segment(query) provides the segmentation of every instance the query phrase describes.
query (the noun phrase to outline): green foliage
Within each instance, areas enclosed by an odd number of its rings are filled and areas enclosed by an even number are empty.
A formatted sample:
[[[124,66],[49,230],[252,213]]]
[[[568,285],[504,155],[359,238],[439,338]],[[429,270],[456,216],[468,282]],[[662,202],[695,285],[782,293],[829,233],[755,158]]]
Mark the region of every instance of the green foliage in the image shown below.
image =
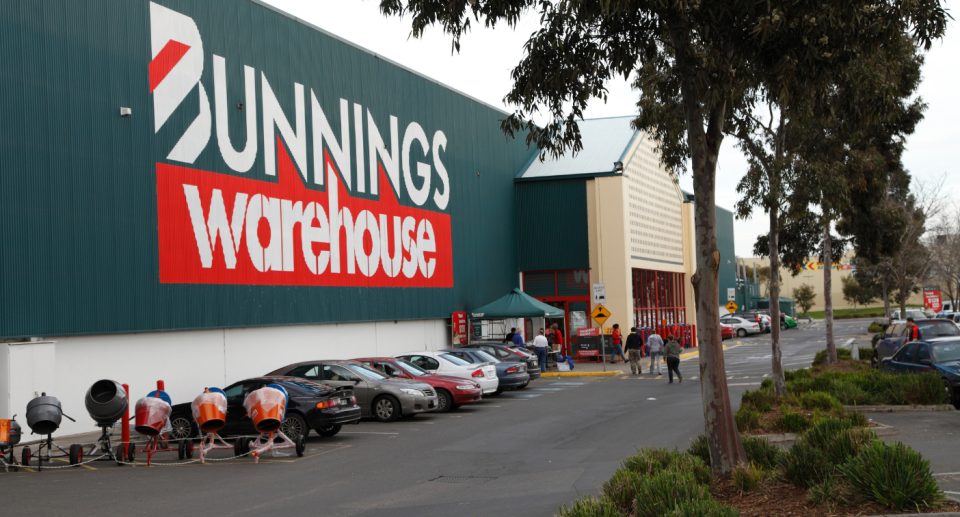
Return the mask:
[[[841,408],[840,402],[830,394],[820,391],[809,391],[801,395],[799,399],[801,407],[808,410],[819,409],[823,411],[835,411],[839,412]]]
[[[739,517],[739,512],[735,508],[721,504],[712,499],[700,499],[698,500],[691,500],[682,502],[678,507],[665,513],[663,517]]]
[[[844,431],[852,428],[852,423],[848,420],[840,418],[826,418],[817,422],[804,434],[803,439],[806,443],[823,451],[826,451],[827,445],[835,436]]]
[[[687,501],[713,499],[706,484],[698,483],[692,474],[684,473],[671,469],[658,472],[649,476],[645,476],[640,485],[633,506],[635,517],[659,517]]]
[[[869,361],[873,357],[875,350],[871,347],[858,347],[858,352],[860,360]]]
[[[573,502],[572,508],[568,508],[565,504],[560,506],[560,510],[559,517],[626,517],[614,503],[604,498],[598,498],[590,496],[585,496]]]
[[[803,284],[799,287],[793,289],[792,296],[796,303],[797,307],[799,307],[804,315],[807,315],[809,309],[813,307],[816,298],[816,294],[814,288],[807,284]]]
[[[629,470],[621,468],[616,470],[609,480],[604,483],[602,487],[603,496],[608,500],[613,502],[616,506],[622,510],[627,511],[631,509],[642,477],[639,473]]]
[[[802,488],[806,488],[823,482],[831,471],[832,467],[826,454],[818,448],[812,446],[801,438],[795,442],[786,453],[779,458],[780,473],[785,480]]]
[[[700,434],[691,444],[688,448],[687,453],[702,460],[704,464],[709,466],[711,461],[710,456],[709,445],[705,434]]]
[[[842,489],[833,475],[828,475],[823,481],[810,487],[810,492],[808,498],[809,502],[816,505],[824,505],[830,508],[839,504],[846,502]]]
[[[826,444],[824,450],[832,463],[837,466],[844,464],[852,458],[856,457],[864,447],[877,440],[877,435],[872,431],[868,429],[847,429],[833,436]]]
[[[911,404],[922,405],[942,404],[944,399],[943,386],[940,377],[932,373],[925,373],[917,375],[900,375],[884,373],[874,369],[865,369],[852,373],[830,371],[824,372],[814,378],[808,370],[786,371],[788,393],[802,396],[806,392],[817,391],[829,394],[845,405],[870,405],[874,404],[897,405]]]
[[[773,379],[769,378],[765,378],[761,383],[760,388],[762,390],[769,390],[773,389]]]
[[[780,455],[784,453],[779,446],[771,443],[765,437],[761,437],[742,435],[741,441],[749,461],[754,464],[765,470],[772,470],[776,468]]]
[[[868,332],[871,333],[880,333],[884,332],[884,327],[876,322],[872,322],[868,328]]]
[[[808,369],[799,369],[797,370],[790,370],[784,372],[784,377],[786,382],[796,381],[804,379],[812,379],[813,377],[811,371]]]
[[[638,454],[627,458],[622,463],[622,469],[634,472],[643,476],[649,476],[661,471],[672,470],[693,476],[697,482],[709,486],[712,482],[712,476],[710,470],[709,463],[689,454],[677,450],[671,451],[661,448],[643,448]]]
[[[931,474],[928,461],[923,459],[919,453],[899,442],[889,445],[877,439],[863,448],[859,455],[840,467],[840,471],[847,477],[856,493],[892,509],[901,510],[910,509],[917,510],[931,507],[941,501],[943,497],[936,481]]]
[[[849,412],[844,412],[843,418],[849,419],[854,427],[865,427],[869,426],[869,421],[865,414],[859,411],[853,411]]]
[[[760,428],[760,423],[761,413],[757,410],[752,408],[752,406],[741,406],[735,415],[735,419],[737,427],[740,432],[744,432]]]
[[[789,410],[784,412],[781,416],[776,419],[775,424],[776,428],[784,432],[795,433],[800,433],[806,430],[810,424],[809,420],[797,413]]]
[[[854,275],[841,277],[842,285],[842,294],[847,302],[854,305],[854,315],[856,313],[858,305],[866,305],[872,303],[876,298],[878,293],[874,290],[861,285]]]
[[[741,409],[745,406],[749,406],[762,412],[766,412],[770,410],[772,406],[780,403],[780,398],[772,390],[764,389],[761,385],[761,389],[755,391],[747,390],[741,395]]]
[[[813,362],[813,366],[825,365],[827,357],[828,351],[825,349],[816,353]],[[836,348],[838,360],[852,360],[852,354],[850,350],[843,348]]]
[[[757,489],[762,484],[766,477],[764,470],[751,463],[747,466],[741,465],[736,468],[733,473],[732,480],[734,485],[743,492],[749,492]]]

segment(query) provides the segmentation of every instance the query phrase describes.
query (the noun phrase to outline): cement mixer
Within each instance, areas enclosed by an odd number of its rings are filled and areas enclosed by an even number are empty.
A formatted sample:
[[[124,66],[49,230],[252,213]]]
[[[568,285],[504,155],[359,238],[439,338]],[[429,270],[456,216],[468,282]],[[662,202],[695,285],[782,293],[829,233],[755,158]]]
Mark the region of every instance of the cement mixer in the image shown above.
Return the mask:
[[[218,433],[224,426],[226,422],[227,400],[224,391],[218,388],[206,388],[204,392],[194,399],[191,405],[191,410],[194,421],[196,422],[201,433],[205,433],[199,445],[199,458],[201,463],[205,463],[206,455],[210,450],[219,449],[229,449],[237,447],[228,445]],[[240,437],[237,441],[245,439]]]
[[[122,461],[125,455],[123,450],[133,448],[122,443],[115,450],[111,443],[110,428],[117,422],[123,419],[123,425],[127,425],[125,417],[129,408],[127,390],[116,381],[104,379],[96,382],[89,388],[85,398],[85,406],[90,416],[102,430],[101,435],[86,454],[92,455],[99,449],[102,454],[101,458],[108,461]],[[83,462],[84,451],[81,445],[73,444],[70,449],[70,463],[75,465]]]
[[[243,405],[256,430],[260,432],[259,436],[252,441],[238,439],[236,447],[239,454],[249,452],[254,458],[254,463],[258,463],[259,456],[266,451],[290,448],[295,448],[297,456],[303,456],[305,449],[305,437],[301,435],[292,438],[287,436],[279,429],[284,419],[289,401],[289,396],[285,388],[277,384],[269,384],[259,389],[252,391],[246,396]],[[275,438],[280,438],[281,442],[275,444]]]
[[[52,458],[70,457],[70,453],[64,450],[52,440],[52,433],[58,429],[63,417],[75,422],[74,419],[63,413],[60,401],[56,397],[48,396],[43,392],[40,396],[33,399],[27,404],[27,423],[33,434],[40,434],[41,438],[36,453],[38,464],[38,470],[42,471],[43,462],[49,463]],[[29,466],[34,454],[30,447],[26,446],[22,449],[21,462],[22,466]],[[51,455],[54,449],[58,450],[61,454]],[[45,443],[42,437],[45,433],[48,436]]]
[[[164,386],[163,381],[158,381],[158,389],[137,401],[135,408],[135,430],[139,433],[148,437],[147,446],[134,452],[147,453],[147,466],[151,465],[153,455],[158,452],[169,452],[178,451],[181,460],[188,453],[188,458],[193,456],[193,444],[192,440],[177,442],[178,450],[171,445],[168,435],[171,429],[169,418],[172,409],[170,396],[163,390]]]
[[[20,424],[16,420],[16,414],[10,419],[0,419],[0,462],[3,466],[5,471],[11,471],[16,472],[20,469],[14,454],[14,446],[19,443],[22,435]]]

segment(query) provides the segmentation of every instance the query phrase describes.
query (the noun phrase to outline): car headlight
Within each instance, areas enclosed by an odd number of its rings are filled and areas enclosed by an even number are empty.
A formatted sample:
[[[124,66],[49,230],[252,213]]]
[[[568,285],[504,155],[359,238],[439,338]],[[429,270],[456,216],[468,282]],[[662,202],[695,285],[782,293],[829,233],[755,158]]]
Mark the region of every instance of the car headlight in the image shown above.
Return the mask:
[[[425,395],[422,391],[415,389],[402,388],[400,391],[403,393],[413,396],[425,397]]]
[[[460,390],[472,390],[477,389],[478,386],[470,385],[457,385],[456,388]]]

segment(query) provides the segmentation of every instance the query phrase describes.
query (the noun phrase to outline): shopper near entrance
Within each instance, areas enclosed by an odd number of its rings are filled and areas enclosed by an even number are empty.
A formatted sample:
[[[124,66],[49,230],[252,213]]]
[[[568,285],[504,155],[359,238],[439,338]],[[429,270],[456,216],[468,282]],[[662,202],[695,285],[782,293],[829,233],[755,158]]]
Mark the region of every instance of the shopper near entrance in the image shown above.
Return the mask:
[[[611,356],[610,364],[614,364],[617,356],[619,355],[623,363],[627,363],[627,360],[623,353],[622,346],[622,341],[621,334],[619,328],[619,324],[613,324],[612,338],[613,352]]]
[[[668,369],[669,383],[673,383],[673,374],[676,373],[678,381],[682,383],[682,377],[679,371],[680,356],[682,352],[682,348],[673,335],[668,335],[668,341],[664,347],[663,351],[666,361]]]
[[[632,327],[626,339],[626,348],[629,359],[632,374],[637,375],[642,374],[642,367],[640,362],[641,358],[641,349],[643,345],[642,338],[637,332],[637,327]]]
[[[534,338],[533,343],[534,351],[539,361],[541,373],[545,373],[546,369],[546,364],[547,348],[549,344],[544,334],[544,329],[541,328],[538,335]]]
[[[907,333],[908,341],[917,341],[922,340],[922,336],[921,332],[919,328],[915,323],[914,318],[910,317],[907,320],[907,327],[908,331]]]
[[[521,332],[516,332],[512,337],[512,341],[515,345],[523,347],[524,345],[524,341],[523,336]]]
[[[658,335],[656,330],[652,329],[646,343],[650,357],[650,373],[653,374],[654,364],[656,363],[657,374],[662,375],[661,365],[660,365],[663,343],[662,338]]]
[[[552,332],[552,340],[553,350],[558,351],[563,349],[564,339],[563,335],[556,323],[551,326]]]
[[[516,332],[516,328],[511,328],[510,332],[506,334],[505,339],[504,337],[503,343],[511,343],[513,342],[513,338]]]

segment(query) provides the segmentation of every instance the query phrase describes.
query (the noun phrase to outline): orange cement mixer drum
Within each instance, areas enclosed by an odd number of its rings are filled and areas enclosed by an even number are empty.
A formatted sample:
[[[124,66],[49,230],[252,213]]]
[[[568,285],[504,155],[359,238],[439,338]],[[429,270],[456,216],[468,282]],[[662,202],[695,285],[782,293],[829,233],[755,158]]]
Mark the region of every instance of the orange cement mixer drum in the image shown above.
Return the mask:
[[[11,420],[4,419],[0,419],[0,445],[5,447],[10,444],[11,428]]]
[[[287,395],[276,388],[264,387],[249,393],[244,402],[244,407],[258,432],[272,432],[279,429],[284,418]]]
[[[163,429],[171,412],[171,406],[165,401],[157,397],[145,397],[138,400],[136,407],[136,415],[135,428],[137,432],[144,435],[153,436],[159,435]]]
[[[227,402],[225,396],[221,392],[217,391],[212,392],[208,390],[196,398],[191,405],[192,415],[202,433],[208,433],[216,432],[223,428],[225,424],[227,406]]]

